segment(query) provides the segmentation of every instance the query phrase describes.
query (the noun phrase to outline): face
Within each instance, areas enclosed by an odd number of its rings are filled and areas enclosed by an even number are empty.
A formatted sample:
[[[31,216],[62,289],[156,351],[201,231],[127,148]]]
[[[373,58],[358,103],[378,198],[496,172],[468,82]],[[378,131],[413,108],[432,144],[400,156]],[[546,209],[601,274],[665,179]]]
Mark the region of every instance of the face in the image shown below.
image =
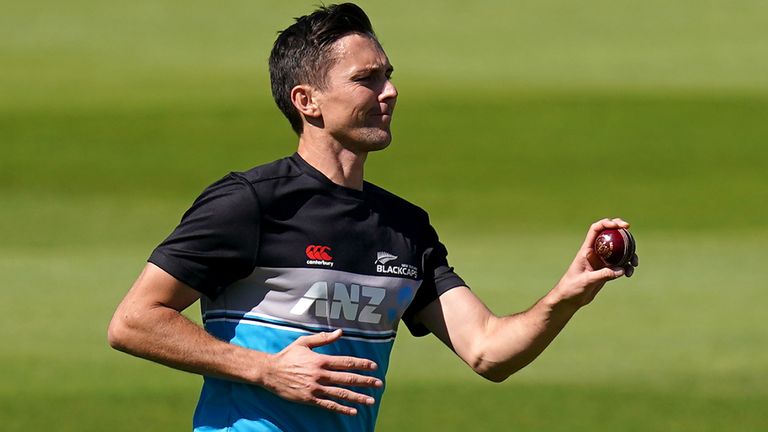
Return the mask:
[[[336,59],[335,64],[328,70],[325,89],[317,92],[315,98],[321,113],[323,129],[345,148],[357,152],[368,152],[385,148],[391,141],[390,126],[398,92],[390,80],[393,69],[386,55],[377,42],[368,37],[358,34],[350,34],[336,41],[332,49]]]

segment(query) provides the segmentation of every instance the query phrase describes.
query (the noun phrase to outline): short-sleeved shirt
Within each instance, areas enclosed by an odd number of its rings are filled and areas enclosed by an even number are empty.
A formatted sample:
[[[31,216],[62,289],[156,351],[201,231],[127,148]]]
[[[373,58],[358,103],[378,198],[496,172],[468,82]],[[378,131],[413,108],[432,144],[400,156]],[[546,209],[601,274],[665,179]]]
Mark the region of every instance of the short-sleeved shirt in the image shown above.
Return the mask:
[[[414,319],[415,314],[446,291],[465,284],[447,263],[447,252],[422,209],[366,181],[361,191],[336,185],[296,154],[242,173],[232,173],[207,188],[184,215],[175,231],[151,253],[149,261],[203,294],[200,301],[205,329],[217,338],[266,353],[277,353],[300,336],[342,328],[342,339],[314,350],[325,354],[361,357],[373,360],[380,368],[370,373],[384,381],[399,321],[403,320],[413,335],[422,336],[429,331]],[[383,389],[354,388],[375,398],[376,405],[350,404],[358,410],[357,416],[344,416],[316,407],[287,401],[260,387],[206,377],[194,418],[195,431],[373,431]]]

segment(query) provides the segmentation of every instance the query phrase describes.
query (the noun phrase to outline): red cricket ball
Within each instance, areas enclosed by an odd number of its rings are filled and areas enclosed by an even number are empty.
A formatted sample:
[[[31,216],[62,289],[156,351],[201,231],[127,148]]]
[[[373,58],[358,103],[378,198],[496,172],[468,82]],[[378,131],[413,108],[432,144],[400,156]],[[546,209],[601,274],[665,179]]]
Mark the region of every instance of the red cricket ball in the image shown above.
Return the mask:
[[[635,253],[636,245],[634,238],[628,230],[621,228],[619,229],[608,229],[601,231],[594,242],[593,249],[607,267],[622,267],[628,264]]]

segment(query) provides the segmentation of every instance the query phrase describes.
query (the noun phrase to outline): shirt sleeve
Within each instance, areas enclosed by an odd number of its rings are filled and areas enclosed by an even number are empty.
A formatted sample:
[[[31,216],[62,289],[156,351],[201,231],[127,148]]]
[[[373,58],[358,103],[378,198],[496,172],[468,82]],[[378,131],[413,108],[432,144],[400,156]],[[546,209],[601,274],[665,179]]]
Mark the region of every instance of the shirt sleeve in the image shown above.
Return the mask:
[[[228,285],[249,275],[254,269],[258,251],[260,216],[257,196],[251,184],[239,175],[233,173],[210,186],[198,197],[190,209],[184,214],[180,223],[169,236],[153,251],[148,260],[192,288],[213,299]]]
[[[454,272],[454,268],[448,264],[446,247],[440,242],[434,229],[429,226],[429,246],[425,250],[422,258],[423,266],[423,281],[411,303],[403,314],[403,321],[414,336],[424,336],[430,333],[426,327],[415,319],[415,315],[441,295],[453,288],[466,285],[463,279]]]

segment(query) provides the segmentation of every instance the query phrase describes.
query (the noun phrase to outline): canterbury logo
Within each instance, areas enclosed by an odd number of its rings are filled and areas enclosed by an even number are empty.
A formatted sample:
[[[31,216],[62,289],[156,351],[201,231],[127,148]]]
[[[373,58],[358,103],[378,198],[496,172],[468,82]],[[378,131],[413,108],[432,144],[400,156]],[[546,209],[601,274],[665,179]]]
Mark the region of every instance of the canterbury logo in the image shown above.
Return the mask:
[[[398,257],[387,252],[386,252],[381,251],[377,253],[377,257],[375,261],[375,264],[386,264],[386,263],[396,259]]]
[[[334,258],[327,253],[332,249],[328,246],[312,245],[308,245],[305,251],[308,258],[312,260],[317,260],[330,261]]]

